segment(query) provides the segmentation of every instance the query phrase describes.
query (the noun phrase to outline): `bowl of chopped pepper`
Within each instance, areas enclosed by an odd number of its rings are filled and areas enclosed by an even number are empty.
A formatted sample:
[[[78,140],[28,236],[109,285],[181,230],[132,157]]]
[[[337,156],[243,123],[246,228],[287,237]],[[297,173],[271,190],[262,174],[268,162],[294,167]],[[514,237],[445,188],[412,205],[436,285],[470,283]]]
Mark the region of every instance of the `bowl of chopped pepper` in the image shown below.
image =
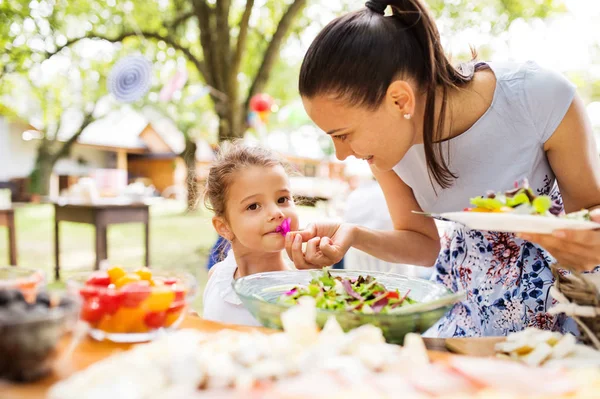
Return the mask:
[[[454,293],[441,284],[423,279],[388,273],[356,270],[326,270],[308,270],[259,273],[237,279],[233,283],[233,287],[240,299],[257,320],[266,327],[282,329],[281,313],[298,303],[301,297],[309,296],[314,298],[317,306],[317,323],[322,327],[329,317],[335,317],[342,328],[347,331],[365,324],[372,324],[381,328],[387,341],[391,343],[402,343],[405,335],[411,332],[422,333],[435,324],[456,303],[464,299],[464,292]]]

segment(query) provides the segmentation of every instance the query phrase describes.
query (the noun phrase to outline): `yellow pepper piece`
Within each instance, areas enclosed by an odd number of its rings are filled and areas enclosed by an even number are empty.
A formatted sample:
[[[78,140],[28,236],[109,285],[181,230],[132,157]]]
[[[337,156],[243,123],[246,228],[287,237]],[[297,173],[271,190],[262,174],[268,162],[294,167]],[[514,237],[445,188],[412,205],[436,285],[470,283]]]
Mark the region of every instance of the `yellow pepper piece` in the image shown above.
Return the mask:
[[[142,307],[148,311],[158,312],[167,310],[170,306],[174,300],[175,294],[169,287],[165,289],[154,289],[149,297],[143,302]]]
[[[107,270],[107,274],[109,275],[110,279],[113,284],[117,281],[122,277],[126,275],[126,273],[124,269],[118,266],[114,266]]]
[[[152,274],[151,270],[145,267],[144,268],[140,268],[135,271],[135,275],[136,273],[141,279],[142,280],[150,281],[152,278]]]
[[[121,277],[115,282],[115,287],[120,288],[129,283],[141,281],[141,279],[139,275],[130,273],[125,275]]]

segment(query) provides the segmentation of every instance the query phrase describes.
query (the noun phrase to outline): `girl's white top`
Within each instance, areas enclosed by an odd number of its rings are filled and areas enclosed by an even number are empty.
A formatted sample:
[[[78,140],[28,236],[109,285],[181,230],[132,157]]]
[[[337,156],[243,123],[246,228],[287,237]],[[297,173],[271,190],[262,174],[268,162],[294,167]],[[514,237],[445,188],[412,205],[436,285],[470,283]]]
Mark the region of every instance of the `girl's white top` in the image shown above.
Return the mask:
[[[229,251],[227,257],[222,261],[214,265],[211,270],[214,270],[205,287],[203,298],[203,304],[204,308],[203,317],[205,319],[224,323],[257,326],[261,325],[244,306],[242,302],[233,289],[232,284],[237,266],[233,252]]]

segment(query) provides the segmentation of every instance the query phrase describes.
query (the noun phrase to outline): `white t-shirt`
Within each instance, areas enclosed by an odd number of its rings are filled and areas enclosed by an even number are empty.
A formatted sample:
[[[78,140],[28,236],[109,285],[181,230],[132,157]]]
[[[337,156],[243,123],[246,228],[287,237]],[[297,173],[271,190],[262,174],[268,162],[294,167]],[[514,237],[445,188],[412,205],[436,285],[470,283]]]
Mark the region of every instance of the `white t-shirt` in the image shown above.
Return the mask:
[[[232,324],[238,324],[252,326],[262,326],[244,306],[242,302],[233,289],[232,284],[234,280],[234,276],[237,266],[233,252],[229,251],[227,257],[222,261],[214,265],[210,270],[214,270],[206,285],[203,296],[203,307],[204,305],[203,319]]]

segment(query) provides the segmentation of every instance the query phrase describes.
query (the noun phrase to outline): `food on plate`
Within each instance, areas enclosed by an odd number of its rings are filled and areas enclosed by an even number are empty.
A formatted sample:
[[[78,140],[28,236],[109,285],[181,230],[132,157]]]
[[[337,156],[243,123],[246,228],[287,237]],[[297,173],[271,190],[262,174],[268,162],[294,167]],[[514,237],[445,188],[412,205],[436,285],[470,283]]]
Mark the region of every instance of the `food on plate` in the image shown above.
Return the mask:
[[[515,188],[504,192],[496,192],[490,191],[484,196],[471,198],[470,203],[475,206],[471,208],[465,208],[464,211],[471,212],[488,212],[505,213],[510,212],[519,214],[561,217],[571,219],[583,221],[587,221],[591,220],[590,215],[588,210],[583,210],[565,215],[561,215],[562,207],[557,203],[548,195],[536,195],[529,186],[528,182],[525,178],[522,185],[515,183]]]
[[[366,325],[344,334],[335,318],[331,318],[320,332],[315,322],[316,304],[312,297],[303,297],[298,306],[291,307],[284,315],[285,332],[269,334],[257,331],[241,332],[228,330],[211,333],[189,330],[182,330],[165,336],[151,343],[139,345],[128,351],[116,354],[54,385],[49,392],[49,399],[77,399],[85,397],[120,399],[125,398],[153,399],[172,397],[193,398],[365,398],[401,398],[405,399],[452,398],[472,399],[477,398],[563,398],[588,397],[600,387],[600,369],[576,370],[534,368],[506,360],[448,356],[437,362],[431,363],[420,336],[414,334],[407,336],[404,347],[385,343],[381,331],[374,326]]]
[[[279,298],[280,303],[291,305],[297,304],[299,299],[306,296],[313,297],[316,301],[317,308],[328,310],[343,310],[362,313],[393,313],[394,310],[417,302],[409,297],[410,289],[403,293],[398,290],[389,290],[373,276],[361,276],[354,278],[339,276],[333,276],[326,267],[322,271],[313,273],[313,278],[307,286],[298,285],[293,287]]]
[[[142,334],[159,329],[173,326],[182,319],[194,287],[191,277],[173,275],[166,273],[153,273],[149,268],[141,268],[134,271],[127,271],[117,265],[105,271],[94,272],[80,280],[69,281],[70,286],[78,292],[82,299],[81,319],[89,324],[92,328],[92,337],[95,330],[110,334],[126,334],[133,333]],[[139,340],[145,340],[143,336]]]
[[[496,350],[500,356],[505,356],[524,363],[531,366],[600,366],[600,352],[590,347],[577,343],[576,337],[571,334],[564,334],[532,328],[528,328],[520,332],[512,333],[507,336],[506,340],[496,345]]]

